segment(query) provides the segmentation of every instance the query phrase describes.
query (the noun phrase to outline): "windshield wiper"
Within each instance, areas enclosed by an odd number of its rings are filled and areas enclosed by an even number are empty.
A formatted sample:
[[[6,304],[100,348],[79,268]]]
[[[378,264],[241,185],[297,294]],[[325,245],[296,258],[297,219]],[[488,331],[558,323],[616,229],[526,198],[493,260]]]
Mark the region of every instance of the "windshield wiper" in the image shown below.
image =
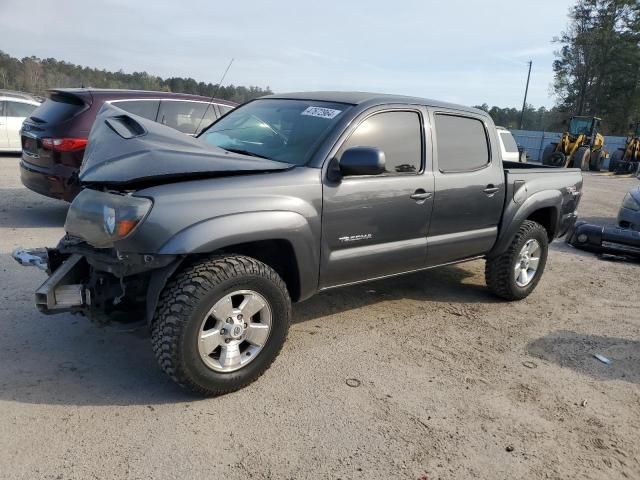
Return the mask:
[[[222,148],[225,150],[231,152],[249,156],[261,158],[270,160],[274,160],[273,159],[267,156],[256,153],[246,150],[242,149],[230,148]]]

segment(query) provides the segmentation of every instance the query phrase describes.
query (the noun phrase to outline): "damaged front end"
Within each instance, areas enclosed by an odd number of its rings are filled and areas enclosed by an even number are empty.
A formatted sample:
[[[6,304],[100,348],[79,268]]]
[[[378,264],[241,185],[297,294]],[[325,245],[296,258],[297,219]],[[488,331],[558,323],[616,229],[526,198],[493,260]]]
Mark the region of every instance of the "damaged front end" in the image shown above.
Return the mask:
[[[54,314],[66,312],[80,313],[100,322],[104,322],[112,314],[122,312],[135,319],[145,318],[151,320],[161,289],[182,261],[181,257],[173,255],[123,254],[112,248],[100,249],[91,246],[80,239],[68,235],[63,238],[55,249],[17,250],[13,253],[14,259],[23,265],[35,266],[48,272],[51,276],[35,291],[35,302],[39,311],[45,314]]]
[[[84,265],[82,256],[77,254],[63,255],[56,249],[41,249],[27,250],[20,248],[13,252],[12,257],[23,266],[34,266],[47,272],[50,276],[35,292],[35,302],[38,309],[43,313],[57,313],[65,311],[75,311],[91,304],[91,291],[82,283],[87,273],[86,263]]]
[[[144,195],[145,188],[162,184],[244,174],[255,174],[293,169],[290,164],[228,152],[165,126],[128,113],[112,105],[105,104],[93,125],[78,178],[83,189],[74,199],[69,209],[64,227],[66,234],[55,249],[15,250],[13,257],[22,265],[40,267],[51,276],[36,290],[36,305],[42,313],[79,312],[100,320],[120,310],[132,319],[143,315],[151,321],[162,288],[184,259],[183,255],[158,254],[158,244],[169,240],[171,231],[162,224],[152,223],[142,235],[142,223],[147,222],[154,205],[154,199]]]
[[[176,269],[182,258],[175,255],[158,255],[143,253],[123,252],[117,248],[118,242],[132,235],[154,205],[150,199],[120,192],[110,192],[85,189],[76,198],[70,207],[65,224],[66,234],[55,249],[17,250],[12,255],[21,265],[32,265],[46,271],[50,276],[36,291],[35,300],[37,308],[43,313],[79,312],[101,321],[114,312],[126,312],[131,317],[138,318],[143,315],[150,320],[162,288],[167,279]]]

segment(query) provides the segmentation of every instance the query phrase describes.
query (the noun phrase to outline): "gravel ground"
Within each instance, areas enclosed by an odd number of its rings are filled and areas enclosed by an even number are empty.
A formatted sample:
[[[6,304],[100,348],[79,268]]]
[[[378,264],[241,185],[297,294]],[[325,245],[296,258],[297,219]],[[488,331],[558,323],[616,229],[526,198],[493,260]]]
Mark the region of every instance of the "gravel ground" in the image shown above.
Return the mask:
[[[41,316],[32,304],[33,291],[46,277],[40,270],[18,266],[9,256],[14,246],[54,246],[61,235],[67,205],[33,194],[19,184],[17,156],[0,159],[0,477],[27,479],[222,478],[360,478],[459,479],[463,478],[592,479],[640,478],[640,298],[637,293],[640,264],[604,260],[556,242],[552,245],[547,270],[537,290],[526,300],[508,304],[490,296],[484,285],[483,261],[332,291],[297,305],[288,341],[274,365],[259,381],[237,393],[214,399],[196,399],[172,384],[156,366],[145,328],[133,329],[125,325],[95,326],[80,316]],[[612,222],[625,192],[638,180],[585,173],[585,194],[579,212],[586,218]],[[614,359],[609,367],[594,359],[594,352]],[[357,387],[347,386],[346,379],[357,379]]]

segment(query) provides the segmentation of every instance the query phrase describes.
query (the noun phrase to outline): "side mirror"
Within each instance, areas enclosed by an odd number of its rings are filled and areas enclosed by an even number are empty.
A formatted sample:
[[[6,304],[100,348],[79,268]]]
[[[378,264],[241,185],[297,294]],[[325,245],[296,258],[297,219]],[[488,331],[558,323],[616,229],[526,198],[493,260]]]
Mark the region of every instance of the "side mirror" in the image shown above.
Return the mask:
[[[567,119],[563,119],[562,124],[562,125],[566,125],[568,124],[568,120]]]
[[[339,168],[342,176],[365,175],[378,175],[385,172],[385,155],[383,151],[377,148],[371,147],[352,147],[343,152],[339,162]]]

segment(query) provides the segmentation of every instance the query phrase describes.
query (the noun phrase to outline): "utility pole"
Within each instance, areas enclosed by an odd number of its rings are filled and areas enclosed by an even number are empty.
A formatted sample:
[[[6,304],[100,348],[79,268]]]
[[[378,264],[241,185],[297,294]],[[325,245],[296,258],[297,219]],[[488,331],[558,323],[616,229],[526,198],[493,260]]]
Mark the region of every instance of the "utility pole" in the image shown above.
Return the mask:
[[[520,118],[519,129],[522,130],[523,128],[524,111],[525,112],[527,98],[530,79],[531,70],[532,66],[532,60],[527,63],[529,64],[528,73],[524,98],[522,110]]]

